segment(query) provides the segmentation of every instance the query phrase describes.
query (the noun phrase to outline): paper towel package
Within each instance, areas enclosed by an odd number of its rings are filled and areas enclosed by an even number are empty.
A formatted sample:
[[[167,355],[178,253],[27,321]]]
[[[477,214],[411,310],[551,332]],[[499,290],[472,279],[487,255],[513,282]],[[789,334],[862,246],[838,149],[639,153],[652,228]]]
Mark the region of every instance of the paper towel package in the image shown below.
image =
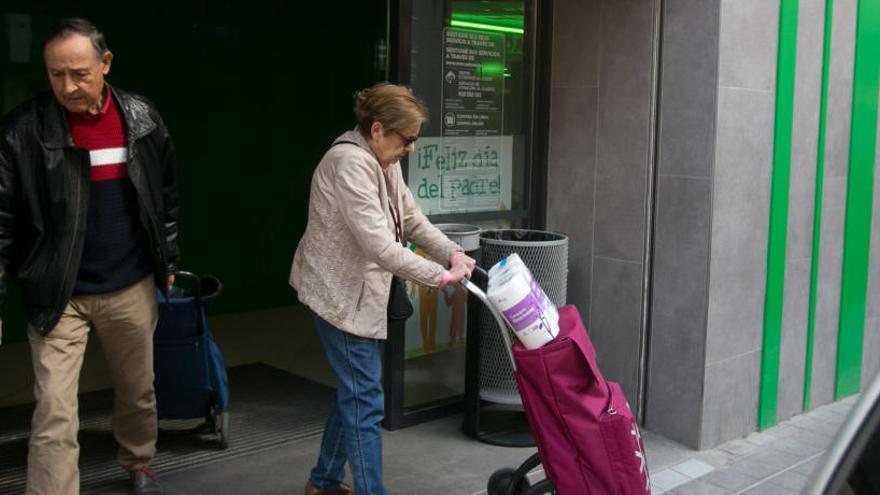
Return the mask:
[[[558,326],[559,317],[557,308],[543,291],[531,272],[517,253],[513,253],[495,264],[488,272],[490,283],[494,280],[494,285],[497,287],[508,282],[510,276],[517,275],[525,277],[530,286],[534,284],[536,288],[536,299],[540,302],[542,307],[554,325]]]
[[[513,253],[500,261],[490,269],[487,297],[500,311],[522,344],[528,349],[534,349],[542,346],[555,338],[559,330],[559,317],[557,309],[517,254]]]

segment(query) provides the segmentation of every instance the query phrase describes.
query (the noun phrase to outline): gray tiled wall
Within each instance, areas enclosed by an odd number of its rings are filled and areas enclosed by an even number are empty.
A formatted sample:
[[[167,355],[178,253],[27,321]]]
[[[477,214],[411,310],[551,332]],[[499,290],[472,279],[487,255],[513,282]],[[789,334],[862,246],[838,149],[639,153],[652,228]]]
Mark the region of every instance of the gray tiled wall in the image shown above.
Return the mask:
[[[591,322],[590,334],[597,351],[599,366],[606,378],[621,384],[632,406],[636,403],[636,388],[638,381],[639,359],[638,344],[639,310],[642,299],[642,264],[617,260],[594,256],[593,267],[593,275],[594,285],[592,291],[594,307]]]
[[[827,103],[825,165],[822,205],[814,334],[814,342],[822,344],[816,346],[812,357],[811,408],[833,401],[834,396],[834,384],[836,368],[841,284],[841,271],[846,200],[846,186],[848,169],[855,38],[856,0],[841,0],[834,3]]]
[[[826,173],[832,177],[846,177],[848,170],[848,159],[850,136],[850,123],[852,108],[852,96],[855,41],[855,23],[857,11],[857,0],[836,0],[834,4],[832,19],[832,32],[827,105],[826,130],[826,150],[825,163]]]
[[[770,193],[770,176],[772,160],[773,116],[774,94],[768,91],[725,88],[719,88],[718,119],[713,200],[712,245],[710,268],[710,295],[707,330],[707,365],[760,348],[762,342]]]
[[[719,77],[715,163],[713,182],[713,202],[705,388],[701,446],[710,446],[753,431],[756,426],[762,340],[774,124],[776,55],[778,40],[778,3],[759,0],[722,0],[720,20]]]
[[[778,19],[779,2],[763,0],[722,0],[721,6],[719,83],[722,87],[775,90],[776,62],[778,39]]]
[[[730,439],[743,436],[745,432],[755,431],[756,425],[758,396],[755,392],[759,386],[759,376],[761,356],[760,350],[756,350],[707,365],[705,379],[705,394],[700,447],[705,448],[720,443],[719,439]]]
[[[841,285],[841,280],[846,193],[846,177],[829,177],[827,168],[823,189],[822,222],[820,232],[820,255],[817,280],[817,289],[815,313],[814,342],[822,344],[816,346],[812,358],[811,407],[815,407],[832,401],[834,392]]]
[[[657,2],[653,0],[604,0],[600,5],[600,43],[596,193],[594,231],[594,266],[591,290],[593,297],[590,313],[593,340],[599,353],[613,358],[607,359],[603,371],[609,379],[620,382],[631,401],[635,402],[637,397],[637,368],[633,368],[631,356],[635,354],[637,363],[640,344],[640,314],[642,302],[644,269],[643,256],[647,224],[645,211],[651,157],[653,52],[655,36],[654,19]],[[600,291],[609,295],[607,289],[621,282],[607,277],[624,272],[628,274],[627,287],[621,287],[621,293],[599,301]],[[637,271],[639,276],[629,275]]]
[[[552,87],[596,87],[598,83],[599,35],[599,8],[600,0],[559,0],[554,3],[552,82]]]
[[[556,3],[554,15],[550,139],[548,174],[547,228],[567,233],[569,237],[569,271],[568,302],[577,305],[585,320],[589,322],[590,290],[592,275],[593,228],[595,188],[597,103],[598,95],[599,23],[599,0],[565,0]]]
[[[822,68],[825,0],[802,0],[799,6],[795,74],[795,95],[792,132],[788,224],[786,247],[786,262],[777,406],[777,419],[783,420],[802,412],[805,369],[806,343],[812,251],[812,239],[815,197],[815,189]]]
[[[699,444],[700,422],[692,419],[701,416],[705,359],[706,320],[711,190],[711,181],[707,178],[687,178],[660,175],[657,180],[650,346],[647,392],[646,426],[651,430],[694,448]],[[711,142],[704,142],[703,146],[711,146]]]
[[[589,322],[590,286],[592,267],[593,215],[595,183],[595,168],[597,88],[593,86],[569,86],[553,88],[551,94],[551,145],[549,154],[548,173],[547,227],[552,230],[566,232],[569,236],[568,302],[577,306],[585,319]]]
[[[653,2],[644,0],[603,1],[601,11],[601,36],[599,86],[599,124],[598,140],[595,254],[614,259],[642,263],[645,223],[645,208],[651,124],[650,120],[651,104],[652,70]]]
[[[875,374],[880,373],[880,116],[878,116],[877,136],[875,154],[874,193],[873,202],[868,287],[866,306],[866,318],[863,348],[862,383],[863,388]]]
[[[705,365],[705,349],[711,209],[711,178],[715,133],[715,109],[717,88],[718,22],[720,0],[669,0],[664,3],[660,103],[655,207],[649,367],[648,371],[646,427],[693,448],[699,444],[700,422],[692,420],[701,416]]]
[[[806,349],[811,263],[811,258],[804,258],[786,262],[782,326],[781,331],[777,411],[777,420],[782,421],[802,412],[803,406]]]
[[[704,448],[750,433],[756,429],[761,370],[775,109],[779,3],[760,0],[665,0],[663,18],[654,205],[646,424],[651,430],[691,446]],[[622,383],[630,399],[635,399],[646,230],[646,201],[651,183],[651,72],[655,11],[661,4],[653,0],[558,0],[555,4],[547,227],[571,234],[569,299],[585,314],[605,375]],[[799,5],[795,98],[777,418],[783,420],[801,411],[803,399],[806,337],[812,250],[816,155],[825,1],[803,0]],[[851,108],[856,0],[837,0],[834,13],[822,203],[812,381],[809,385],[813,407],[833,399]],[[874,213],[863,375],[868,376],[880,367],[880,229],[880,213]],[[874,200],[876,210],[880,210],[880,172]]]
[[[650,159],[652,69],[655,0],[561,0],[554,3],[554,45],[553,49],[547,227],[570,234],[569,301],[581,308],[602,361],[603,371],[609,379],[621,382],[632,404],[636,402],[643,276],[643,254],[646,225],[645,213]]]

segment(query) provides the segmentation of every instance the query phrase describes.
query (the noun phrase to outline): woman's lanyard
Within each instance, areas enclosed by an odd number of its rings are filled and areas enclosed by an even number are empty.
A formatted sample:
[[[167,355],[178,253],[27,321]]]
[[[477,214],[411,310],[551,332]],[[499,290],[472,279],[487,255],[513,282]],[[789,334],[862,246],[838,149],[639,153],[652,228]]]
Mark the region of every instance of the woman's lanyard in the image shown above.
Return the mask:
[[[402,234],[401,223],[399,213],[392,202],[389,196],[389,205],[391,213],[395,228],[395,241],[403,243]]]
[[[392,187],[390,183],[390,179],[386,176],[383,170],[383,177],[385,178],[386,186],[386,190],[388,194],[388,199],[390,210],[394,224],[396,241],[403,244],[401,220],[398,209],[395,206],[394,201],[392,201],[392,195],[396,195],[396,188]]]

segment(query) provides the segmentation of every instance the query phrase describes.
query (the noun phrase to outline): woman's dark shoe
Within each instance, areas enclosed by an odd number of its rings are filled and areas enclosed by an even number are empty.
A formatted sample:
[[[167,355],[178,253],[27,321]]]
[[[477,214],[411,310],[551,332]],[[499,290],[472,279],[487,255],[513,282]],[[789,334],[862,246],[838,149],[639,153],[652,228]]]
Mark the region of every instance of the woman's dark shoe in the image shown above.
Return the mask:
[[[321,492],[309,479],[305,487],[304,495],[354,495],[354,492],[350,486],[343,482],[335,487]]]

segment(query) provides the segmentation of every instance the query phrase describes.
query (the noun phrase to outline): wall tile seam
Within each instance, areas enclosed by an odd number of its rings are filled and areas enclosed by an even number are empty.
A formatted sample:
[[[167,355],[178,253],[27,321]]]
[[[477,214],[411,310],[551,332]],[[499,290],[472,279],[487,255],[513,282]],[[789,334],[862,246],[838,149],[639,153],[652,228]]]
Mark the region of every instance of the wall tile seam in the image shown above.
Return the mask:
[[[658,172],[658,178],[671,179],[691,180],[696,181],[711,181],[713,177],[709,176],[696,176],[676,174],[672,174],[662,173]]]
[[[762,346],[758,346],[760,347],[754,349],[713,361],[707,361],[706,366],[707,369],[713,366],[719,366],[727,363],[734,360],[739,359],[752,354],[758,353],[760,354],[762,350]]]
[[[622,263],[630,265],[643,266],[643,261],[636,261],[628,260],[617,258],[601,255],[593,254],[593,259],[599,259],[607,261],[613,261]]]
[[[726,89],[730,90],[750,92],[766,94],[775,94],[775,89],[776,88],[772,89],[751,88],[735,86],[719,85],[719,89]]]

